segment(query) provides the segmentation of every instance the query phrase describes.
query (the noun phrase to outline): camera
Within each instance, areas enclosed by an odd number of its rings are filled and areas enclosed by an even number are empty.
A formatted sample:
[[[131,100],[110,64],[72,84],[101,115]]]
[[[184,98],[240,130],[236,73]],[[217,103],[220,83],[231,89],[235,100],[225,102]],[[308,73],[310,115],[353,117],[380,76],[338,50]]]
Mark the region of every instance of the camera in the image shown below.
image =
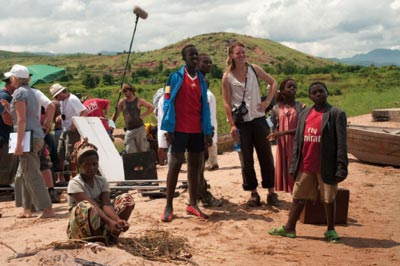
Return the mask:
[[[233,119],[235,123],[235,124],[244,122],[243,116],[247,114],[248,112],[248,110],[244,101],[243,100],[239,107],[235,107],[232,109],[232,113]]]
[[[66,118],[65,114],[61,114],[62,121],[63,120],[67,119]]]

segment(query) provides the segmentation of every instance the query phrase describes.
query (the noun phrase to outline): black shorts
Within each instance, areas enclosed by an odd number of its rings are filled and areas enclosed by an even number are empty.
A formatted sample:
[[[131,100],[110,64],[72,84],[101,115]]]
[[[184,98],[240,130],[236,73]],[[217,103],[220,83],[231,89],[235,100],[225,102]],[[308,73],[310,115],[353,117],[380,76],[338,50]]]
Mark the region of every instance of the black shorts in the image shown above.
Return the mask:
[[[174,140],[172,144],[171,151],[172,152],[185,152],[185,151],[198,153],[204,151],[204,135],[201,133],[189,133],[175,132],[174,135]]]

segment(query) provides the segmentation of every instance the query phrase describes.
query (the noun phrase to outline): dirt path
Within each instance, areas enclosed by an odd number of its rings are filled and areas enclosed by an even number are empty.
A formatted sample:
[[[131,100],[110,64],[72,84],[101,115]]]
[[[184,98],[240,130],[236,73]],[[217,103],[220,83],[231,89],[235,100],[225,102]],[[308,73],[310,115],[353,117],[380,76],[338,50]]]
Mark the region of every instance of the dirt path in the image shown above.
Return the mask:
[[[130,221],[131,227],[122,237],[135,237],[146,230],[155,228],[171,232],[173,235],[186,237],[192,249],[192,260],[199,265],[364,265],[381,265],[396,266],[400,264],[400,168],[385,167],[360,163],[350,155],[349,176],[340,186],[350,190],[350,199],[347,225],[338,225],[336,229],[342,238],[342,244],[331,244],[324,241],[323,234],[326,227],[299,223],[297,229],[297,239],[290,239],[269,236],[267,232],[269,228],[279,226],[285,223],[291,201],[290,195],[280,192],[281,206],[272,208],[265,205],[267,190],[261,190],[263,205],[258,208],[248,208],[245,203],[249,195],[241,189],[241,177],[237,154],[233,152],[219,156],[220,170],[204,173],[211,186],[212,193],[219,197],[223,197],[227,202],[220,208],[204,209],[210,216],[209,221],[201,221],[185,213],[185,204],[188,200],[188,193],[182,190],[180,196],[174,200],[174,220],[170,223],[160,223],[160,218],[166,199],[151,199],[143,197],[135,191],[130,192],[134,195],[137,204]],[[0,219],[0,265],[75,265],[73,261],[76,257],[107,265],[176,265],[176,263],[160,263],[133,256],[115,247],[96,253],[86,249],[41,251],[34,256],[7,261],[7,257],[13,255],[13,251],[1,244],[2,242],[20,252],[42,247],[52,242],[67,239],[65,234],[68,212],[64,196],[64,202],[55,205],[57,219],[41,220],[36,218],[30,219],[16,219],[17,209],[13,207],[13,202],[0,202],[3,215]],[[158,179],[166,179],[167,166],[157,167]],[[352,123],[370,122],[366,116],[348,119]],[[186,164],[178,178],[186,180]]]

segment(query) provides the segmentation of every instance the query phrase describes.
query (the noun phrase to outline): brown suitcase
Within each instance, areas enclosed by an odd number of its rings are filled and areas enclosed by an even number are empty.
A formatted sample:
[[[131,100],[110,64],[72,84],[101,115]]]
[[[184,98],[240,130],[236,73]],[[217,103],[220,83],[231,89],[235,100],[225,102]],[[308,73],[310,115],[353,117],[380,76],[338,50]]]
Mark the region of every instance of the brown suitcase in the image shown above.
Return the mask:
[[[318,197],[317,201],[313,201],[309,200],[306,201],[305,206],[301,214],[299,219],[302,223],[307,224],[326,224],[326,219],[324,207]],[[349,199],[349,195],[350,193],[348,189],[343,188],[339,188],[337,192],[336,199],[336,215],[335,224],[347,224],[348,211]]]

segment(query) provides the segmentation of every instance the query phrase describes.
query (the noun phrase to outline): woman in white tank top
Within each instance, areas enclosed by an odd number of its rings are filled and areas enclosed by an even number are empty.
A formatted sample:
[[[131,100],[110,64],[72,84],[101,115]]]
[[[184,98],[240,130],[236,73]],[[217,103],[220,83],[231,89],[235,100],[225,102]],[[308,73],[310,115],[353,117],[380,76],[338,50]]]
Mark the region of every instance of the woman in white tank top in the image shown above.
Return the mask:
[[[251,197],[247,203],[248,205],[253,207],[261,205],[260,197],[257,191],[258,183],[254,168],[253,150],[255,148],[260,165],[262,181],[261,182],[262,188],[268,188],[267,203],[274,204],[278,202],[276,193],[274,193],[274,163],[270,145],[267,139],[269,131],[265,118],[265,111],[275,95],[277,84],[273,77],[268,74],[260,67],[256,65],[249,65],[246,60],[245,46],[236,40],[228,46],[227,53],[227,68],[222,79],[222,88],[224,100],[224,106],[230,127],[230,132],[235,142],[240,142],[241,148],[241,161],[243,180],[243,189],[251,192]],[[261,95],[258,80],[258,78],[266,82],[270,87],[267,98],[261,102]],[[232,112],[237,120],[235,121]],[[242,119],[237,119],[238,115]]]

